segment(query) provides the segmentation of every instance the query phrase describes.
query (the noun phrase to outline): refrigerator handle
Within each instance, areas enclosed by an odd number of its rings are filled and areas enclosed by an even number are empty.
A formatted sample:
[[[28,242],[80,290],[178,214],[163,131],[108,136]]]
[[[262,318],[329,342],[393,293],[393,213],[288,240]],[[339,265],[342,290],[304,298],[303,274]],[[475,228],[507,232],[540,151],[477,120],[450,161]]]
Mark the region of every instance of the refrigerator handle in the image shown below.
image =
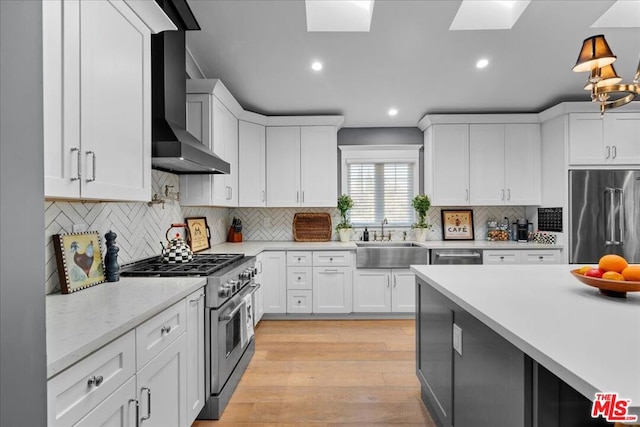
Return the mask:
[[[605,188],[604,200],[605,214],[604,216],[605,220],[605,246],[609,247],[614,245],[615,233],[615,221],[613,217],[614,206],[615,200],[615,190],[612,188]]]
[[[618,215],[618,231],[619,233],[618,240],[613,242],[616,245],[621,246],[623,245],[624,231],[624,194],[622,189],[619,188],[615,190],[618,195],[618,203],[617,207]]]

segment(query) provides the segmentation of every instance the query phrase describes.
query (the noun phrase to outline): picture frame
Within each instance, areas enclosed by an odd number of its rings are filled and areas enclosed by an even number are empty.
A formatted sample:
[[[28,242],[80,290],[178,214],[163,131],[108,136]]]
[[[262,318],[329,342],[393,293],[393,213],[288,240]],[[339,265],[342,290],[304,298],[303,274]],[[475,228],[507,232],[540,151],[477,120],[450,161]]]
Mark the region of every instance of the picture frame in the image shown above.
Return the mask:
[[[102,283],[106,281],[100,236],[98,232],[89,231],[80,233],[57,234],[52,236],[54,246],[62,294],[69,294]]]
[[[206,217],[189,217],[191,218],[184,218],[187,225],[187,242],[194,253],[202,251],[211,248],[210,239],[210,230],[207,223]]]
[[[473,210],[467,209],[443,210],[441,211],[442,225],[442,232],[443,240],[474,240]]]

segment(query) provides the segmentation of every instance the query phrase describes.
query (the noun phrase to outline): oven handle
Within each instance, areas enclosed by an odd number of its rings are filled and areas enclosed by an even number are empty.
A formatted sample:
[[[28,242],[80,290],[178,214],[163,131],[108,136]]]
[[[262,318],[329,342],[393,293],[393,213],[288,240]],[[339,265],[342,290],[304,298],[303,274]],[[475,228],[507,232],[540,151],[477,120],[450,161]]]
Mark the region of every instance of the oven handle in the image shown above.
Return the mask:
[[[239,310],[246,306],[245,302],[243,300],[241,303],[237,305],[234,309],[229,312],[228,314],[219,316],[219,321],[228,321],[232,319]]]

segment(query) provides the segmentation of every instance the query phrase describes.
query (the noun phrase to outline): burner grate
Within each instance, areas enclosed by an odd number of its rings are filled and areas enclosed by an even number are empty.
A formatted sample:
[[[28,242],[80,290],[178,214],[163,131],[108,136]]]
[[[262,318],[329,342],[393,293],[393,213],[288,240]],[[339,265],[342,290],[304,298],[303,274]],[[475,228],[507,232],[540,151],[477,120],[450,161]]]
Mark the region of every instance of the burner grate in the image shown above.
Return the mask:
[[[192,261],[184,263],[171,264],[163,262],[160,257],[140,261],[124,266],[121,272],[122,276],[185,276],[190,275],[207,276],[243,258],[245,254],[195,254]]]

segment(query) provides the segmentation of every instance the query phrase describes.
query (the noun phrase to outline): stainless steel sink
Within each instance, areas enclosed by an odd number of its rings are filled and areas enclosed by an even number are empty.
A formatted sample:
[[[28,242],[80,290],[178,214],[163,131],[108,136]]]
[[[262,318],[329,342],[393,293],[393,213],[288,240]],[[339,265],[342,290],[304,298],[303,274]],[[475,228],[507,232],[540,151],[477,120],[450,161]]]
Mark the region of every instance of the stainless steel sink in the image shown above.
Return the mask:
[[[429,256],[429,250],[426,248],[411,242],[356,242],[356,268],[407,268],[413,264],[428,264]]]

